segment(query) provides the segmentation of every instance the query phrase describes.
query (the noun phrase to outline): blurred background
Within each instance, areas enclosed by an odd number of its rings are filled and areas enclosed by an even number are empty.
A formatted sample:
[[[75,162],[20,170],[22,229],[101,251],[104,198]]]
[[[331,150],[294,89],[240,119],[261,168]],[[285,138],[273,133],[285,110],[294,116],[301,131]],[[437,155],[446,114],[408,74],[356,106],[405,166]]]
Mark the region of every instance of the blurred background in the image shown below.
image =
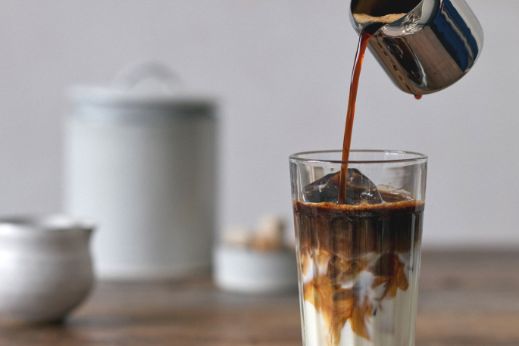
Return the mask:
[[[124,67],[137,61],[158,60],[170,66],[190,88],[216,97],[219,101],[218,230],[237,225],[251,226],[262,214],[279,214],[291,220],[288,155],[297,151],[338,148],[341,144],[347,90],[357,37],[349,23],[346,0],[275,1],[203,0],[95,0],[91,1],[65,0],[29,1],[25,0],[2,0],[0,15],[1,69],[0,88],[0,154],[2,158],[0,208],[2,214],[26,212],[45,213],[63,209],[63,119],[72,109],[64,91],[70,86],[80,84],[109,84],[113,76]],[[485,245],[512,247],[519,244],[515,214],[519,203],[519,147],[517,143],[519,84],[518,45],[514,44],[519,7],[517,0],[468,0],[485,29],[485,46],[481,59],[472,72],[451,88],[418,101],[395,88],[377,63],[368,54],[361,83],[353,142],[354,148],[382,148],[420,151],[430,156],[426,220],[424,230],[425,245],[431,247],[478,247]]]

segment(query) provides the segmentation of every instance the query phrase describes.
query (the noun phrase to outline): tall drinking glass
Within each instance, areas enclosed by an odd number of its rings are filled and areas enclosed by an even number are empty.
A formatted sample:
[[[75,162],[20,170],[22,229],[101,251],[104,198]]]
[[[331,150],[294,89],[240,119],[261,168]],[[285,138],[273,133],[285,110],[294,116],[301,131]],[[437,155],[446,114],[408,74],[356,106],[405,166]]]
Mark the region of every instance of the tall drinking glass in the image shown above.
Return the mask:
[[[376,150],[351,151],[345,187],[345,203],[338,204],[340,170],[345,168],[340,151],[326,151],[299,153],[290,157],[291,183],[296,234],[303,341],[303,346],[414,346],[421,240],[426,180],[427,156],[411,152]]]

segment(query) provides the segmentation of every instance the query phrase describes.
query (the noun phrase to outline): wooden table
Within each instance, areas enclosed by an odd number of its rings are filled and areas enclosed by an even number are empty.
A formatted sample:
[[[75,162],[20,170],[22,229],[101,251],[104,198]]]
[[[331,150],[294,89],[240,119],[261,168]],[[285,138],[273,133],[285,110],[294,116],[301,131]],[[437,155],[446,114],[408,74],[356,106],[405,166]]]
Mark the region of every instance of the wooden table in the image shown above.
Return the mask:
[[[239,295],[217,291],[206,277],[165,283],[100,283],[90,300],[63,326],[28,327],[0,324],[0,346],[81,346],[92,345],[115,346],[156,346],[160,345],[199,346],[292,346],[301,345],[297,297],[293,294],[262,296]],[[519,346],[519,252],[448,252],[424,253],[422,272],[421,296],[417,329],[417,346],[453,345]]]

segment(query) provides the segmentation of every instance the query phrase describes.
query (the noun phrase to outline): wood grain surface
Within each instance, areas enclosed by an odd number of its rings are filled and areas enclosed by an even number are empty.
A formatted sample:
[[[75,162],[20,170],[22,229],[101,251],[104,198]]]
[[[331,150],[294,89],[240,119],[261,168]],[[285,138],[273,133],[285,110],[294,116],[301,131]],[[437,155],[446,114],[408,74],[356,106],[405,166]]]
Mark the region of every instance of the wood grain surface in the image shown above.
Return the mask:
[[[105,282],[99,283],[91,299],[63,325],[47,326],[25,326],[0,323],[0,346],[94,346],[149,346],[168,345],[191,346],[301,346],[299,316],[297,298],[294,293],[257,296],[234,294],[218,291],[206,277],[168,282],[140,283],[127,283]],[[519,346],[519,251],[485,251],[457,252],[452,250],[447,252],[431,252],[424,254],[423,259],[419,314],[417,325],[417,346],[458,345]]]

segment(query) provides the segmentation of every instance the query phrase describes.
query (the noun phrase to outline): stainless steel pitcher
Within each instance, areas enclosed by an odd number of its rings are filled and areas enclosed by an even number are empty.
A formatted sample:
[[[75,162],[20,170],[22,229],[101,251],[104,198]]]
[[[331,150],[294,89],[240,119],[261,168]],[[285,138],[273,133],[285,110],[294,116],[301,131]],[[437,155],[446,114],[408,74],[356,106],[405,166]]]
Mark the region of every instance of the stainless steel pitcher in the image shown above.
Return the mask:
[[[411,11],[404,13],[395,21],[379,25],[370,40],[369,45],[371,51],[393,81],[401,90],[418,96],[435,92],[450,86],[466,74],[472,67],[481,53],[483,42],[483,31],[477,18],[464,0],[421,0]],[[355,0],[351,5],[352,23],[359,33],[374,22],[358,20],[358,6],[354,6]],[[380,14],[362,13],[373,18]]]

